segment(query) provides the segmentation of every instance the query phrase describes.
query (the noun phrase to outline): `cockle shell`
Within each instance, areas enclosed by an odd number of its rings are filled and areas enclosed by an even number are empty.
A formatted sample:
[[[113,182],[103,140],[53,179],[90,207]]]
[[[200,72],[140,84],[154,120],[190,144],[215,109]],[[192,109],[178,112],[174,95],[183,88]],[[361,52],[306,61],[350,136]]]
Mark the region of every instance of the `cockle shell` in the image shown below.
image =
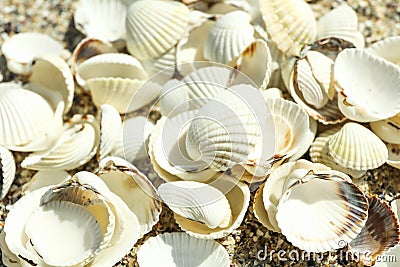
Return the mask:
[[[203,267],[212,266],[229,267],[230,265],[229,255],[222,245],[212,240],[203,240],[192,237],[184,233],[176,232],[172,233],[165,233],[148,239],[139,249],[137,254],[138,258],[138,262],[141,267],[163,266],[168,267]],[[154,257],[154,251],[158,252],[157,257]]]
[[[397,65],[399,65],[400,61],[400,50],[397,49],[400,43],[400,36],[392,36],[376,42],[369,46],[366,50],[367,51],[373,54],[391,62]]]
[[[206,43],[204,47],[203,54],[204,57],[214,62],[231,65],[235,63],[234,61],[245,49],[248,46],[254,41],[254,29],[250,22],[250,15],[242,11],[234,11],[222,16],[209,31]]]
[[[160,82],[161,84],[164,79],[162,79],[157,76],[165,76],[165,79],[169,79],[173,77],[175,70],[177,60],[176,57],[177,51],[175,47],[174,47],[169,50],[163,54],[156,58],[141,61],[142,64],[144,68],[150,77],[151,75],[157,74],[156,79],[161,81]],[[152,77],[153,81],[156,78]]]
[[[35,174],[28,183],[24,184],[22,188],[23,192],[26,194],[35,190],[45,187],[51,186],[55,186],[65,182],[66,181],[72,177],[65,171],[61,170],[47,170],[45,171],[40,171]]]
[[[161,90],[160,95],[157,101],[158,101],[161,115],[164,116],[172,117],[175,115],[189,110],[189,104],[188,87],[181,81],[177,79],[169,79],[163,86]]]
[[[400,145],[394,144],[387,144],[387,147],[389,154],[388,158],[386,162],[389,165],[398,169],[400,169]]]
[[[14,180],[15,176],[16,168],[14,159],[13,155],[9,150],[4,147],[0,145],[0,200],[4,198],[7,194]]]
[[[356,12],[346,3],[344,3],[330,11],[320,18],[317,23],[317,38],[318,40],[332,37],[342,39],[351,43],[358,48],[363,48],[365,41],[362,33],[358,31],[358,20]]]
[[[320,252],[331,251],[340,248],[341,242],[349,242],[355,238],[365,224],[367,219],[368,203],[366,198],[359,188],[350,182],[334,174],[308,174],[299,180],[291,183],[279,201],[276,217],[279,227],[289,242],[303,250],[310,252]],[[323,212],[329,209],[329,213]]]
[[[366,266],[372,266],[380,255],[387,253],[390,248],[392,248],[398,244],[400,240],[400,232],[398,219],[388,204],[381,200],[375,196],[368,198],[369,205],[368,214],[368,218],[365,225],[359,234],[348,245],[348,250],[353,254],[359,254],[359,261]]]
[[[75,27],[88,37],[98,38],[98,39],[109,42],[117,41],[119,39],[124,39],[126,30],[125,25],[127,11],[127,7],[121,0],[80,0],[77,5],[74,14]]]
[[[231,209],[228,201],[222,192],[208,184],[191,181],[178,181],[161,184],[158,189],[159,194],[162,199],[174,213],[191,220],[204,224],[211,229],[219,227],[223,228],[228,226],[231,222],[232,218]]]
[[[370,123],[371,129],[374,133],[384,141],[389,143],[396,144],[400,144],[400,113],[395,116],[388,119],[379,121],[373,122]]]
[[[10,267],[20,267],[21,265],[19,261],[19,258],[10,251],[7,244],[5,240],[5,233],[6,232],[2,231],[0,233],[0,247],[2,254],[2,262],[5,266]]]
[[[317,25],[314,14],[310,6],[302,0],[278,0],[264,1],[259,1],[260,5],[260,9],[269,35],[281,51],[289,56],[298,56],[302,48],[305,44],[310,43],[315,40],[317,29]]]
[[[400,113],[400,68],[396,65],[374,55],[364,50],[358,49],[344,49],[338,56],[335,62],[334,70],[334,74],[337,84],[337,89],[339,93],[339,98],[338,100],[340,111],[350,119],[361,122],[368,122],[386,119]],[[362,79],[354,79],[355,76],[360,77],[365,77]]]
[[[135,1],[129,8],[126,20],[127,40],[127,46],[129,53],[141,60],[144,60],[157,58],[172,48],[182,37],[188,29],[190,12],[188,8],[182,3],[174,1],[142,1]]]
[[[16,35],[5,41],[1,48],[2,53],[3,53],[7,60],[7,66],[9,70],[17,74],[27,75],[30,73],[31,69],[30,63],[34,60],[34,58],[48,54],[59,56],[63,56],[65,54],[64,49],[62,44],[51,37],[45,34],[34,32],[27,32],[23,33],[20,33]]]
[[[98,116],[100,124],[100,143],[98,153],[99,160],[110,154],[122,141],[122,123],[121,118],[117,110],[110,105],[106,104],[101,105]]]
[[[365,170],[374,169],[384,164],[388,157],[388,151],[385,144],[370,130],[359,124],[350,122],[345,124],[338,132],[331,136],[328,142],[329,153],[337,163],[346,168],[357,170]]]
[[[46,170],[50,169],[69,170],[74,169],[86,163],[96,154],[100,141],[100,127],[98,122],[92,115],[74,115],[71,120],[64,125],[63,133],[55,145],[46,150],[33,153],[26,157],[21,164],[22,167],[35,170]]]
[[[212,229],[208,227],[203,223],[202,223],[188,219],[177,214],[174,214],[175,219],[181,229],[190,235],[198,238],[209,239],[218,239],[226,236],[238,227],[239,227],[244,217],[248,207],[250,199],[250,192],[248,186],[232,177],[226,175],[222,175],[210,184],[213,187],[222,192],[225,196],[229,203],[232,214],[232,219],[229,225]]]

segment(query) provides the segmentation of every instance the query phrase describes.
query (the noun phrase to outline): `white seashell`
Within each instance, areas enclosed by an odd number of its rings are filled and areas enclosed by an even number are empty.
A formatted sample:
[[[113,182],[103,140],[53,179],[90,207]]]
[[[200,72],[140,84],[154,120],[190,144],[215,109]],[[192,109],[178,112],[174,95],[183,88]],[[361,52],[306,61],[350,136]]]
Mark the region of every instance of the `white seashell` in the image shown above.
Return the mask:
[[[255,87],[262,89],[266,89],[271,75],[272,69],[272,57],[269,50],[267,43],[261,39],[257,39],[252,43],[243,51],[238,60],[236,64],[236,68],[243,73],[248,76],[252,82],[257,86]],[[243,77],[241,74],[239,77]]]
[[[331,137],[328,142],[329,153],[338,164],[346,168],[358,170],[365,170],[374,169],[384,164],[388,157],[388,151],[384,143],[372,132],[359,124],[350,122],[345,124],[340,131],[333,135]]]
[[[253,206],[254,213],[257,219],[266,227],[270,230],[277,232],[281,232],[281,231],[276,220],[277,207],[281,198],[285,192],[284,187],[290,177],[290,174],[300,169],[305,176],[310,171],[316,172],[323,171],[329,171],[330,168],[321,164],[312,163],[303,159],[297,160],[299,161],[286,163],[278,167],[272,172],[267,180],[258,190],[256,194]],[[298,177],[302,179],[302,176]]]
[[[349,242],[355,238],[365,224],[367,219],[368,203],[366,198],[359,188],[350,182],[344,180],[338,176],[320,173],[322,174],[309,174],[292,184],[280,199],[277,209],[276,217],[279,227],[289,242],[303,250],[310,252],[320,252],[331,251],[340,248],[342,242]],[[321,212],[329,210],[329,213],[324,212],[321,216]]]
[[[389,143],[396,144],[400,144],[400,113],[395,116],[388,119],[379,121],[373,122],[370,123],[371,130],[379,137],[384,141]]]
[[[376,42],[371,45],[367,48],[365,50],[373,54],[391,62],[397,65],[399,65],[400,61],[400,51],[398,47],[400,43],[400,36],[392,36]]]
[[[87,262],[93,257],[102,240],[102,234],[100,226],[94,216],[86,209],[79,205],[66,202],[49,202],[32,213],[27,220],[25,228],[26,233],[33,247],[41,257],[45,263],[54,266],[70,266]]]
[[[270,1],[260,1],[260,8],[268,33],[271,38],[282,52],[290,56],[298,56],[302,48],[305,44],[313,42],[315,39],[317,31],[317,25],[314,14],[310,6],[302,0],[272,0]]]
[[[203,52],[203,56],[211,61],[226,64],[232,65],[237,58],[254,40],[254,29],[250,22],[250,15],[242,11],[234,11],[222,16],[209,31],[206,43]]]
[[[163,117],[157,121],[154,132],[151,135],[149,141],[149,153],[153,167],[160,177],[168,182],[181,180],[188,180],[200,182],[206,182],[212,179],[217,173],[217,172],[208,168],[206,163],[199,160],[195,160],[191,159],[186,150],[187,130],[188,132],[189,124],[197,112],[195,109],[194,111],[184,112],[177,115],[171,118]]]
[[[398,169],[400,169],[400,145],[392,144],[387,144],[387,147],[389,154],[388,158],[386,162],[389,165]]]
[[[7,194],[14,180],[15,176],[16,168],[14,159],[13,155],[9,150],[4,147],[0,145],[0,180],[1,178],[0,185],[0,200],[4,198]]]
[[[32,63],[31,74],[29,78],[29,81],[33,86],[38,85],[42,88],[43,86],[46,91],[50,90],[61,94],[63,100],[65,104],[64,111],[65,115],[70,109],[72,105],[74,94],[75,87],[74,82],[73,76],[69,67],[65,61],[61,58],[57,56],[51,55],[46,55],[41,57],[36,58]],[[48,93],[44,91],[42,95],[44,98],[48,97]],[[58,101],[53,101],[53,106],[57,105]],[[51,76],[51,79],[47,78]]]
[[[400,68],[395,65],[364,50],[358,49],[344,49],[338,56],[335,62],[334,71],[334,75],[337,83],[339,94],[339,107],[342,113],[350,119],[361,122],[368,122],[386,119],[400,113]],[[354,79],[355,76],[360,77],[365,77],[362,79]]]
[[[121,137],[122,139],[122,122],[118,111],[108,104],[103,104],[105,105],[101,105],[99,113],[100,131],[100,143],[99,147],[98,154],[99,159],[101,159],[108,155],[122,142]]]
[[[120,197],[137,217],[140,224],[140,237],[141,237],[150,231],[153,226],[158,222],[161,211],[161,206],[158,194],[156,190],[146,176],[139,171],[130,163],[120,158],[114,157],[107,157],[99,162],[100,170],[98,174],[99,176],[110,189],[114,193]]]
[[[127,7],[121,0],[80,0],[77,5],[74,14],[75,27],[84,34],[89,37],[97,38],[104,41],[110,42],[125,38],[125,22],[127,11]]]
[[[39,170],[71,170],[83,165],[87,162],[96,154],[100,141],[100,126],[96,119],[90,115],[74,115],[71,120],[64,125],[64,130],[61,136],[55,145],[47,150],[33,153],[26,157],[20,165],[24,168]]]
[[[227,227],[231,222],[232,218],[231,209],[228,201],[222,192],[208,184],[191,181],[178,181],[161,184],[158,189],[160,196],[164,202],[175,213],[183,217],[200,223],[204,223],[208,228],[214,229],[218,227]]]
[[[269,88],[261,93],[263,94],[265,100],[269,99],[273,99],[277,98],[279,99],[283,99],[283,92],[278,88]]]
[[[239,227],[243,220],[250,201],[250,191],[248,186],[232,177],[226,175],[222,175],[216,180],[209,184],[223,193],[228,201],[232,212],[232,219],[228,226],[222,228],[219,227],[212,229],[208,227],[203,223],[197,222],[183,217],[176,214],[174,214],[175,219],[181,229],[190,235],[198,238],[207,239],[216,239],[224,237],[233,232],[237,228]]]
[[[157,76],[165,76],[165,79],[169,79],[173,77],[175,71],[176,61],[176,49],[177,48],[173,47],[165,53],[156,58],[145,60],[141,62],[144,68],[149,75],[150,76],[156,74],[157,74],[156,77],[152,77],[152,80],[156,79],[161,81],[162,82],[161,78]]]
[[[292,156],[290,157],[289,161],[295,161],[302,157],[308,151],[310,147],[310,146],[314,140],[317,132],[318,126],[318,125],[317,121],[316,121],[310,117],[309,118],[309,129],[307,132],[304,143],[298,148],[296,153]]]
[[[31,69],[30,63],[34,60],[34,58],[42,56],[48,54],[59,56],[63,56],[65,52],[62,44],[51,37],[45,34],[34,32],[26,32],[24,33],[17,34],[5,41],[1,48],[2,53],[3,53],[7,60],[7,66],[10,71],[18,74],[27,75],[30,73]]]
[[[175,1],[162,1],[158,0],[152,1],[145,1],[135,1],[129,8],[126,20],[127,40],[127,46],[129,53],[141,60],[153,59],[159,57],[176,45],[188,29],[190,12],[188,8],[183,4]]]
[[[205,267],[212,266],[229,267],[230,265],[229,255],[222,245],[212,240],[204,240],[195,238],[183,233],[173,232],[175,233],[165,233],[148,239],[139,249],[137,254],[138,258],[138,262],[141,267],[163,266],[168,267]],[[154,257],[154,251],[157,251],[157,257]]]
[[[7,244],[5,240],[5,233],[6,232],[2,231],[0,233],[0,247],[2,254],[2,262],[5,266],[10,267],[20,267],[21,265],[18,257],[10,251]]]
[[[34,151],[36,148],[28,146],[30,143],[39,139],[47,137],[47,144],[42,144],[48,147],[56,136],[45,136],[46,131],[48,130],[46,126],[50,125],[49,128],[57,121],[62,122],[62,117],[63,105],[59,106],[61,110],[55,112],[48,102],[38,94],[28,90],[23,89],[18,83],[2,83],[0,86],[0,126],[0,144],[12,150],[19,151]]]
[[[182,81],[175,79],[171,79],[164,84],[162,89],[158,100],[160,108],[160,112],[162,116],[167,116],[172,117],[177,114],[189,110],[189,103],[188,88]]]
[[[364,38],[361,32],[358,31],[358,19],[356,13],[348,4],[344,3],[330,11],[320,18],[317,23],[318,30],[317,31],[317,39],[333,38],[331,37],[342,39],[351,43],[358,48],[363,48],[365,44]]]
[[[65,182],[66,181],[72,177],[66,172],[61,170],[51,170],[49,171],[40,171],[35,174],[28,183],[24,184],[22,188],[23,192],[26,194],[38,189],[45,187],[58,185]]]

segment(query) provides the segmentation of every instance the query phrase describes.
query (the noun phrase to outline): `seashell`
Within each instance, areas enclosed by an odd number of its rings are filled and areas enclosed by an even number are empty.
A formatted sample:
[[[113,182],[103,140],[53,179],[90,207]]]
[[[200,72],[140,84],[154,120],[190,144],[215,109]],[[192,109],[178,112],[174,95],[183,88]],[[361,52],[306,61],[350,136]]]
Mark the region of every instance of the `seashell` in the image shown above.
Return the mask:
[[[199,267],[214,266],[229,267],[230,265],[229,255],[223,246],[212,240],[204,240],[195,238],[183,233],[173,232],[175,233],[165,233],[148,239],[139,249],[137,254],[138,262],[141,267],[161,266],[172,267]],[[157,257],[154,257],[154,251],[158,251]]]
[[[176,64],[177,59],[176,58],[176,49],[177,48],[173,47],[165,53],[156,58],[145,60],[141,62],[144,68],[149,75],[150,76],[156,74],[157,79],[161,79],[158,76],[163,76],[167,77],[164,79],[170,79],[174,75]],[[155,77],[152,77],[153,81]]]
[[[277,98],[279,99],[283,99],[283,92],[278,88],[269,88],[262,92],[262,93],[265,100],[267,101],[267,99],[273,99]]]
[[[269,35],[273,41],[283,53],[289,56],[298,56],[303,46],[314,41],[317,33],[317,25],[314,14],[310,6],[302,0],[273,0],[271,1],[260,1],[260,9]]]
[[[365,44],[364,36],[358,30],[358,19],[356,13],[348,4],[344,3],[330,11],[320,18],[317,23],[317,39],[319,40],[332,37],[344,40],[352,43],[355,47],[359,48],[363,48]]]
[[[208,168],[207,164],[199,160],[194,160],[190,158],[186,149],[185,149],[189,124],[192,120],[197,112],[196,110],[193,111],[183,112],[171,118],[163,117],[157,121],[154,132],[151,135],[149,141],[149,153],[152,165],[155,170],[161,178],[168,182],[183,180],[188,180],[200,182],[207,182],[216,176],[217,172]]]
[[[0,200],[4,198],[7,194],[14,180],[15,176],[16,168],[14,159],[13,155],[9,150],[4,147],[0,145],[0,179],[1,177],[0,186]]]
[[[33,153],[26,157],[21,164],[21,167],[36,170],[71,170],[83,165],[91,159],[95,155],[100,142],[100,126],[96,119],[90,115],[74,115],[71,120],[64,125],[63,133],[55,145],[46,150]]]
[[[297,151],[294,155],[290,157],[289,161],[295,161],[302,157],[309,149],[311,144],[312,144],[315,139],[317,131],[318,125],[317,121],[316,121],[310,117],[309,118],[309,129],[307,132],[304,143],[299,147]]]
[[[388,158],[386,162],[389,165],[398,169],[400,169],[400,145],[392,144],[387,144],[387,147],[389,154]]]
[[[147,79],[147,75],[142,66],[140,62],[135,58],[131,56],[125,54],[119,53],[107,53],[92,57],[85,61],[77,67],[75,77],[78,83],[82,87],[86,88],[86,81],[92,78],[128,78],[134,80],[143,80]]]
[[[212,229],[208,227],[203,223],[197,222],[183,217],[177,214],[174,214],[175,219],[181,229],[190,235],[198,238],[207,239],[218,239],[226,236],[239,227],[244,218],[246,212],[250,201],[250,192],[248,187],[243,183],[227,175],[222,175],[210,184],[210,185],[223,193],[228,201],[232,212],[232,219],[228,226],[222,228],[219,227]]]
[[[87,262],[95,255],[95,252],[102,242],[102,234],[100,226],[94,216],[85,208],[79,205],[66,202],[50,202],[40,207],[30,215],[26,223],[25,231],[32,245],[37,252],[46,264],[57,266],[70,266]]]
[[[3,54],[7,60],[7,66],[10,71],[17,74],[27,75],[31,72],[31,68],[30,63],[37,57],[45,55],[50,55],[63,56],[65,53],[65,51],[62,44],[51,37],[45,34],[34,32],[27,32],[23,33],[20,33],[13,36],[4,42],[1,48]]]
[[[45,187],[51,186],[55,186],[65,182],[71,178],[71,177],[67,172],[60,170],[49,170],[47,171],[40,171],[35,174],[28,183],[24,184],[22,188],[23,192],[26,194],[38,189]]]
[[[233,11],[221,17],[209,31],[206,43],[205,44],[203,52],[203,56],[211,61],[231,65],[235,64],[235,61],[240,55],[254,40],[254,29],[250,22],[251,18],[250,15],[242,11]]]
[[[367,219],[368,202],[364,195],[358,187],[350,182],[344,180],[340,176],[325,174],[309,174],[304,177],[291,184],[280,199],[277,208],[276,219],[281,230],[289,242],[303,250],[310,252],[322,252],[331,251],[340,248],[341,242],[349,242],[354,239],[364,226]],[[321,211],[331,211],[321,216]]]
[[[122,122],[118,111],[108,104],[105,104],[100,107],[99,117],[100,125],[100,143],[99,147],[98,154],[99,159],[101,159],[108,155],[122,142],[121,137],[122,139]]]
[[[379,137],[384,141],[389,143],[396,144],[400,144],[400,113],[395,116],[388,119],[379,121],[373,122],[370,123],[371,130]]]
[[[273,145],[270,145],[270,138],[275,135],[273,127],[267,127],[273,123],[267,105],[264,101],[260,101],[263,97],[256,88],[248,85],[238,85],[230,88],[230,90],[225,90],[201,108],[190,124],[186,141],[186,148],[189,156],[193,159],[199,159],[205,162],[215,171],[224,171],[232,167],[237,164],[242,164],[249,168],[249,171],[254,174],[262,173],[265,175],[270,167],[268,160],[274,155],[274,151]]]
[[[226,227],[231,223],[232,217],[231,209],[228,201],[222,192],[208,184],[191,181],[177,181],[159,185],[158,191],[162,199],[174,213],[190,220],[205,224],[208,228],[213,229],[218,227],[222,228]]]
[[[161,91],[160,95],[158,99],[160,110],[161,116],[167,116],[171,117],[182,112],[189,110],[189,104],[188,87],[182,81],[175,79],[171,79],[165,83]]]
[[[388,151],[384,143],[372,132],[359,124],[350,122],[345,124],[336,134],[332,135],[328,142],[329,153],[338,164],[346,168],[357,170],[365,170],[374,169],[384,164],[388,157]]]
[[[248,1],[238,0],[225,0],[221,1],[208,1],[211,2],[216,2],[210,8],[206,10],[207,13],[221,15],[230,13],[238,10],[248,12],[251,10],[251,6],[249,2]]]
[[[117,53],[118,51],[110,44],[99,39],[93,38],[84,38],[75,48],[72,55],[70,62],[72,73],[75,75],[77,67],[82,63],[88,59],[101,54],[112,53]]]
[[[188,29],[190,12],[188,8],[184,4],[177,2],[155,0],[157,1],[135,1],[129,8],[126,20],[127,42],[127,46],[129,53],[141,60],[153,59],[159,57],[176,45]]]
[[[400,232],[398,219],[388,204],[381,200],[375,196],[368,198],[369,203],[368,216],[366,224],[356,238],[349,243],[347,248],[350,253],[358,255],[358,260],[365,266],[372,266],[378,258],[381,255],[388,252],[390,248],[396,247],[400,240]]]
[[[73,76],[69,67],[65,61],[61,58],[57,56],[50,55],[46,55],[41,57],[36,58],[32,63],[31,72],[29,79],[31,86],[40,85],[38,86],[43,87],[46,91],[41,93],[44,98],[48,97],[47,91],[50,90],[60,93],[65,104],[64,111],[65,115],[70,109],[72,105],[74,94],[74,89],[75,89]],[[58,101],[53,101],[53,106],[57,105]],[[51,79],[47,78],[51,76]]]
[[[120,197],[125,202],[129,208],[138,218],[140,225],[140,237],[141,237],[150,231],[153,226],[158,222],[161,211],[161,206],[158,194],[156,190],[146,176],[143,174],[130,163],[120,158],[114,157],[107,157],[99,162],[100,172],[99,170],[98,175],[110,189],[114,193]]]
[[[116,41],[119,39],[124,39],[126,30],[125,25],[125,20],[127,13],[127,6],[120,0],[81,0],[77,3],[74,15],[75,28],[77,29],[88,37],[96,38],[108,42]]]
[[[0,247],[2,254],[2,262],[5,266],[10,267],[19,267],[21,266],[19,260],[19,258],[10,251],[7,244],[5,240],[5,233],[6,232],[2,231],[0,233]]]
[[[289,159],[300,150],[308,150],[308,148],[311,144],[315,135],[310,129],[309,118],[307,114],[296,103],[279,98],[271,99],[267,99],[267,103],[273,117],[275,130],[275,153]]]
[[[391,62],[397,65],[399,65],[400,61],[400,54],[398,49],[397,48],[400,43],[400,36],[391,36],[376,42],[371,45],[367,48],[365,50],[375,55]]]
[[[338,56],[335,62],[334,73],[338,88],[339,94],[339,107],[342,113],[350,119],[361,122],[368,122],[386,119],[400,113],[400,68],[397,66],[366,51],[359,49],[344,49]],[[361,77],[366,77],[363,79],[352,79],[356,76]],[[375,96],[379,93],[380,97]]]
[[[14,151],[33,151],[43,149],[54,143],[58,135],[57,131],[58,125],[62,123],[62,113],[64,109],[62,102],[54,110],[46,100],[38,94],[29,90],[25,90],[18,83],[1,83],[0,88],[0,123],[2,131],[0,131],[0,144]],[[42,127],[47,125],[49,127]]]
[[[285,192],[284,187],[291,173],[295,171],[301,170],[304,176],[310,171],[316,172],[323,171],[325,172],[330,170],[330,168],[321,164],[312,163],[303,159],[297,160],[299,161],[286,163],[276,168],[270,175],[266,182],[257,190],[254,201],[253,206],[254,213],[257,219],[266,227],[270,230],[277,232],[281,232],[281,231],[276,220],[277,207],[281,198]]]
[[[271,75],[272,69],[272,57],[269,50],[267,43],[261,39],[257,39],[252,43],[243,51],[238,60],[236,64],[236,68],[243,73],[248,76],[253,83],[257,86],[255,87],[262,89],[266,89]],[[243,77],[240,74],[239,77]]]

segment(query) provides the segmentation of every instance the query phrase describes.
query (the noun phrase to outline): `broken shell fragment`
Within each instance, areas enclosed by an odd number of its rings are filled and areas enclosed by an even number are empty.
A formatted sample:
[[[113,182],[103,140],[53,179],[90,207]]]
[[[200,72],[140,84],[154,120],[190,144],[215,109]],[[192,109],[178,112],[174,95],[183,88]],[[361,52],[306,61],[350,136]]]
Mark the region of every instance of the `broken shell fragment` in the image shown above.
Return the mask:
[[[14,180],[15,176],[16,168],[14,159],[13,155],[9,150],[4,147],[0,145],[0,196],[0,200],[4,198],[7,194]]]

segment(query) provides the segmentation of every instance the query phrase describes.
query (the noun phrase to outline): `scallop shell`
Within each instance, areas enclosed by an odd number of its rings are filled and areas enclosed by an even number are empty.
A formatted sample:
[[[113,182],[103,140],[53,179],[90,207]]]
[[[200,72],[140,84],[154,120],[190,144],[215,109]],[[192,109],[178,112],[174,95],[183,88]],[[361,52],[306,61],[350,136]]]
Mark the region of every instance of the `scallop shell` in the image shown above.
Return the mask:
[[[231,209],[228,201],[222,192],[208,184],[191,181],[178,181],[176,182],[164,183],[159,186],[158,191],[162,199],[174,213],[185,218],[201,223],[204,223],[208,228],[213,229],[219,227],[223,228],[228,226],[231,222],[232,218]]]
[[[74,13],[74,17],[75,27],[84,34],[89,37],[97,38],[104,41],[110,42],[125,38],[125,21],[127,13],[127,8],[123,1],[117,0],[80,0],[76,6],[76,9]]]
[[[281,198],[285,192],[284,187],[291,173],[301,169],[304,175],[311,171],[317,172],[320,171],[328,171],[331,169],[325,165],[312,163],[303,159],[297,160],[299,161],[286,163],[278,167],[272,172],[267,180],[258,190],[255,196],[253,207],[254,213],[257,219],[266,227],[270,230],[277,232],[281,232],[281,231],[276,220],[277,207]]]
[[[64,111],[65,115],[70,109],[72,105],[74,94],[74,89],[75,89],[73,76],[69,67],[65,61],[61,58],[57,56],[45,55],[46,56],[39,57],[34,60],[32,64],[32,73],[30,77],[29,76],[29,81],[31,84],[38,85],[45,88],[46,91],[49,90],[54,91],[61,94],[63,100],[65,104]],[[48,97],[48,93],[44,91],[42,95],[45,99],[47,95]],[[53,106],[57,106],[57,102],[53,102]],[[51,76],[51,79],[47,78]]]
[[[5,41],[1,48],[2,53],[3,53],[7,60],[7,66],[9,70],[17,74],[27,75],[30,73],[31,69],[30,63],[32,62],[34,58],[48,54],[59,56],[62,56],[65,52],[62,44],[51,37],[45,34],[34,32],[26,32],[17,34]]]
[[[373,122],[370,123],[371,130],[379,137],[384,141],[389,143],[396,144],[400,144],[400,113],[395,116],[388,119],[379,121]]]
[[[99,148],[98,153],[99,158],[101,159],[108,155],[122,142],[121,137],[122,139],[122,122],[118,111],[108,104],[105,104],[100,107],[99,117],[100,125],[100,144]]]
[[[55,186],[65,182],[66,181],[72,177],[66,172],[61,170],[50,170],[48,171],[40,171],[35,174],[28,183],[24,184],[22,188],[23,192],[26,194],[35,190],[45,187],[51,186]]]
[[[328,142],[329,153],[338,164],[344,167],[356,170],[365,170],[374,169],[384,164],[388,157],[388,151],[385,145],[373,132],[357,123],[346,123],[336,134],[332,135]]]
[[[334,73],[338,88],[339,94],[339,107],[342,113],[350,119],[361,122],[368,122],[386,119],[400,113],[400,69],[399,67],[364,50],[358,49],[344,49],[338,56],[335,62]],[[360,77],[364,77],[364,79],[354,79],[355,76]]]
[[[14,180],[15,176],[16,168],[14,159],[13,155],[9,150],[4,147],[0,145],[0,180],[1,178],[0,185],[0,200],[4,198],[8,192]]]
[[[317,39],[333,38],[331,37],[342,39],[351,43],[358,48],[363,48],[365,44],[364,38],[361,32],[358,31],[358,20],[356,12],[347,4],[343,2],[343,4],[335,8],[320,18],[317,23]]]
[[[238,60],[236,64],[236,68],[243,73],[248,76],[252,82],[257,86],[255,87],[262,89],[266,89],[271,75],[272,69],[272,57],[270,51],[266,42],[261,39],[257,39],[252,43],[243,51]],[[240,74],[239,77],[243,77]]]
[[[30,215],[26,223],[25,230],[31,244],[46,264],[57,266],[70,266],[87,262],[95,255],[95,252],[102,242],[102,234],[100,226],[94,216],[86,209],[79,205],[66,202],[51,202],[42,206]]]
[[[260,8],[268,33],[271,38],[282,52],[290,56],[298,56],[302,48],[305,44],[313,42],[315,39],[317,31],[317,25],[314,14],[310,6],[302,0],[272,0],[270,1],[260,1]]]
[[[187,137],[188,125],[198,111],[195,111],[183,112],[171,118],[163,117],[157,121],[154,132],[151,135],[149,141],[149,151],[150,157],[153,167],[162,179],[169,182],[181,180],[188,180],[202,182],[206,182],[212,179],[217,173],[217,172],[208,168],[206,163],[199,160],[192,160],[185,149]]]
[[[289,242],[303,250],[310,252],[320,252],[331,251],[340,248],[341,242],[349,242],[354,239],[364,226],[367,219],[368,202],[364,195],[357,186],[334,175],[328,176],[325,174],[308,174],[290,186],[279,201],[276,217],[279,226],[285,236]],[[331,211],[329,213],[323,212],[327,210]]]
[[[95,155],[100,142],[100,126],[96,119],[90,115],[74,115],[70,122],[67,122],[64,126],[64,130],[61,136],[55,145],[47,150],[33,153],[26,157],[21,164],[21,167],[36,170],[69,170],[74,169],[86,163]]]
[[[228,226],[221,228],[219,227],[212,229],[208,227],[203,223],[202,223],[187,219],[177,214],[174,214],[175,219],[181,229],[190,235],[198,238],[207,239],[216,239],[224,237],[231,233],[240,226],[243,220],[250,201],[250,190],[246,185],[232,177],[226,175],[222,175],[210,184],[212,186],[222,192],[228,200],[232,213],[232,219]]]
[[[176,58],[176,49],[177,48],[173,47],[165,53],[156,58],[145,60],[141,62],[144,68],[149,75],[150,76],[156,74],[157,74],[156,78],[161,80],[162,79],[157,76],[165,76],[165,79],[170,79],[174,75],[176,64],[177,59]],[[154,77],[151,78],[154,79]]]
[[[195,238],[183,233],[173,232],[175,233],[165,233],[148,239],[138,250],[138,262],[141,267],[161,266],[170,267],[201,267],[214,266],[229,267],[230,265],[229,255],[222,245],[212,240],[204,240]],[[154,257],[154,251],[158,252],[157,257]]]
[[[158,0],[152,1],[145,1],[135,1],[129,8],[126,20],[127,36],[127,46],[129,53],[141,60],[144,60],[157,58],[172,48],[182,37],[188,29],[190,12],[188,8],[183,4],[175,1],[162,1]]]
[[[107,157],[100,161],[99,165],[100,167],[99,176],[110,189],[114,193],[118,195],[127,205],[131,211],[137,216],[140,224],[140,237],[149,232],[154,225],[158,222],[161,211],[161,206],[158,194],[156,190],[146,176],[139,171],[131,164],[120,158],[114,157]]]
[[[400,169],[400,145],[392,144],[387,144],[387,147],[389,154],[388,160],[385,162],[389,165],[398,169]]]
[[[221,17],[209,31],[206,43],[203,52],[203,56],[211,61],[220,63],[233,65],[238,56],[254,41],[254,29],[250,22],[251,18],[250,15],[242,11],[233,11]]]
[[[400,232],[398,219],[388,204],[381,200],[375,196],[368,198],[369,203],[368,216],[366,224],[356,238],[351,241],[348,245],[348,251],[351,253],[359,256],[359,262],[365,266],[372,266],[380,255],[387,253],[389,249],[395,247],[400,242]]]
[[[369,46],[366,50],[367,51],[373,54],[391,62],[397,65],[399,65],[400,61],[400,50],[397,49],[400,43],[400,36],[392,36],[376,42]]]

